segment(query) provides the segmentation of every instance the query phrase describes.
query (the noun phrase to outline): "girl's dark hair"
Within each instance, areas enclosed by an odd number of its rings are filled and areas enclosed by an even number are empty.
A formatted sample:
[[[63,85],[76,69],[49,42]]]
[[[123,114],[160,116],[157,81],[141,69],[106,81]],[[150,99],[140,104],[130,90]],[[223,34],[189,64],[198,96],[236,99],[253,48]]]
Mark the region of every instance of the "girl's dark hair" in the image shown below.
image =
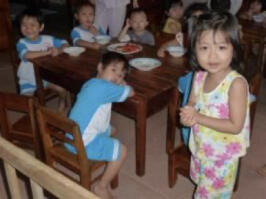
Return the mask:
[[[82,0],[78,2],[75,7],[74,13],[79,13],[79,12],[83,7],[87,7],[87,6],[92,8],[94,11],[94,7],[95,8],[93,4],[88,1],[87,1]]]
[[[204,31],[212,30],[214,35],[218,32],[220,32],[221,31],[224,35],[227,41],[232,44],[233,48],[233,56],[230,65],[232,69],[239,71],[240,67],[242,51],[240,43],[239,34],[239,26],[236,17],[231,14],[227,12],[209,12],[199,16],[198,20],[196,22],[195,26],[194,26],[191,34],[189,50],[189,58],[190,66],[194,69],[199,69],[201,68],[198,62],[196,55],[196,44]]]
[[[140,13],[145,13],[143,14],[147,15],[146,12],[146,10],[142,8],[134,8],[130,10],[129,17],[130,17],[135,14]]]
[[[128,61],[124,55],[114,52],[108,52],[102,55],[102,57],[101,62],[103,66],[103,70],[104,69],[109,65],[112,63],[117,62],[122,62],[124,66],[124,70],[127,71],[128,71],[129,67],[128,65]]]
[[[192,15],[193,17],[193,13],[197,11],[202,11],[204,13],[210,10],[208,8],[206,4],[207,3],[194,3],[190,5],[186,8],[186,9],[184,13],[184,18],[187,19],[191,17]]]
[[[167,9],[168,13],[170,9],[176,6],[183,6],[183,4],[182,0],[171,0],[167,7]]]
[[[231,6],[231,0],[210,0],[210,6],[211,10],[219,12],[229,11]]]
[[[40,25],[44,24],[44,17],[41,11],[39,11],[41,10],[34,7],[30,8],[28,8],[23,11],[22,12],[19,16],[18,21],[20,26],[22,22],[22,21],[25,17],[29,17],[34,18],[37,20]]]

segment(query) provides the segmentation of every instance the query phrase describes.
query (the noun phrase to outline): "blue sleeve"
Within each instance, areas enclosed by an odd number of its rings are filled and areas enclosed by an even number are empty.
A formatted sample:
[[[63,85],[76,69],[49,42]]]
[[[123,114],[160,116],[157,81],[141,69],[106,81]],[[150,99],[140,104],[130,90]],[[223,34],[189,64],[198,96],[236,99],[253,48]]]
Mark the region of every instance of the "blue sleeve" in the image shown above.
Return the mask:
[[[62,40],[54,37],[52,37],[53,46],[57,48],[60,48],[62,45],[67,43],[67,41],[66,40]]]
[[[28,50],[26,45],[24,43],[18,42],[16,46],[16,48],[18,52],[19,57],[21,60],[25,60],[25,58],[24,57]]]
[[[99,93],[101,93],[102,104],[103,103],[121,102],[122,102],[126,100],[130,94],[131,88],[130,86],[119,85],[112,83],[108,82],[104,82],[100,85],[99,89],[97,89]]]
[[[98,30],[98,31],[100,35],[106,35],[106,33],[100,26]]]
[[[71,33],[71,37],[73,45],[76,45],[77,40],[81,39],[81,35],[75,30],[72,30]]]
[[[147,44],[154,46],[155,44],[155,40],[153,34],[149,32],[149,36],[148,39]]]

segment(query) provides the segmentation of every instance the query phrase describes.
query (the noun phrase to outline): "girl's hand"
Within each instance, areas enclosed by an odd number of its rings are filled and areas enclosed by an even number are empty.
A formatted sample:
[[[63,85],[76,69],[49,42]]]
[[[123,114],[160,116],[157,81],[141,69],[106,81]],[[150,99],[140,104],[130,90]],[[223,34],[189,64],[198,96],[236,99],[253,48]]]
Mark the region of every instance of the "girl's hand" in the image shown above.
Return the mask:
[[[192,126],[195,124],[196,124],[196,122],[195,118],[186,118],[182,116],[180,116],[180,122],[185,126],[191,127]]]
[[[196,122],[196,115],[197,113],[194,107],[190,106],[185,106],[184,108],[180,108],[180,117],[183,124],[183,122],[187,123],[188,122],[190,124],[194,125]]]

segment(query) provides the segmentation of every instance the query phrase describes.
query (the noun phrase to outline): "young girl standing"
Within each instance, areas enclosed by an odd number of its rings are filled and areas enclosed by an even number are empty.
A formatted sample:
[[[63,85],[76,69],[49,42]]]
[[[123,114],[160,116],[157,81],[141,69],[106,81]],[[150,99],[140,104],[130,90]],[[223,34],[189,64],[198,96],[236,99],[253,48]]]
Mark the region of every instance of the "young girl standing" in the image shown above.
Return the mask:
[[[193,127],[189,142],[189,147],[192,154],[191,159],[190,176],[197,186],[194,195],[195,199],[203,198],[208,199],[218,198],[221,199],[230,199],[234,185],[238,167],[239,158],[246,154],[246,150],[249,145],[249,111],[248,84],[244,77],[236,71],[239,67],[240,63],[240,49],[238,27],[237,19],[228,13],[218,13],[212,12],[200,16],[191,36],[190,51],[190,62],[193,67],[201,70],[195,73],[192,90],[188,105],[181,109],[180,113],[181,121],[184,125]]]

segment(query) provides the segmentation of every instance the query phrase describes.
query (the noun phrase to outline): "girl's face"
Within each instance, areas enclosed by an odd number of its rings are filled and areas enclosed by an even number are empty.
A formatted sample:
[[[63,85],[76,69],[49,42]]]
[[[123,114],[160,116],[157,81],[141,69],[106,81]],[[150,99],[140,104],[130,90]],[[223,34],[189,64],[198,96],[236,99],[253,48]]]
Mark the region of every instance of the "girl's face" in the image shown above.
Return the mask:
[[[258,1],[253,1],[250,6],[250,11],[252,11],[252,13],[256,14],[261,12],[262,6],[262,4]]]
[[[44,29],[44,25],[39,23],[37,19],[33,17],[25,16],[22,20],[21,22],[20,29],[23,36],[31,40],[37,40],[41,31]]]
[[[184,11],[183,6],[177,5],[171,8],[170,9],[168,15],[172,18],[177,20],[181,18],[182,18]]]
[[[196,56],[199,63],[201,67],[207,71],[212,74],[220,73],[221,74],[228,71],[229,70],[231,70],[230,64],[232,60],[233,54],[233,47],[231,43],[227,41],[223,32],[219,31],[218,30],[215,34],[212,30],[207,30],[202,32],[197,42],[196,43]]]
[[[123,81],[125,76],[124,63],[122,62],[113,62],[104,68],[103,68],[102,64],[99,64],[98,67],[98,72],[97,77],[100,78],[101,78],[116,84],[121,84]]]
[[[90,6],[85,6],[81,8],[77,14],[75,14],[76,21],[77,20],[78,20],[80,24],[83,28],[88,29],[93,25],[94,19],[94,9]]]

